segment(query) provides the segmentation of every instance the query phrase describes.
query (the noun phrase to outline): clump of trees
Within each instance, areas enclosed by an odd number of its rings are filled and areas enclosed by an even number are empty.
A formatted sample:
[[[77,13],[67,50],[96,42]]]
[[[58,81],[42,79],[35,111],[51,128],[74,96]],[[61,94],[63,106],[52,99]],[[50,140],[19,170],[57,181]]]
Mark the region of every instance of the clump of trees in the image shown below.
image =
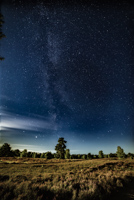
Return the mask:
[[[70,154],[70,150],[68,149],[66,149],[66,145],[64,145],[68,142],[63,139],[65,138],[59,138],[58,143],[55,147],[55,149],[56,153],[52,153],[49,151],[44,153],[30,152],[25,149],[22,151],[21,151],[18,149],[12,150],[11,145],[7,143],[4,143],[0,148],[0,157],[20,157],[37,158],[43,158],[50,159],[54,158],[63,159],[93,159],[106,158],[121,159],[125,158],[129,158],[133,159],[134,158],[134,154],[131,153],[125,154],[123,149],[119,146],[118,145],[116,153],[104,154],[102,150],[98,152],[98,155],[94,155],[90,153],[86,154]]]

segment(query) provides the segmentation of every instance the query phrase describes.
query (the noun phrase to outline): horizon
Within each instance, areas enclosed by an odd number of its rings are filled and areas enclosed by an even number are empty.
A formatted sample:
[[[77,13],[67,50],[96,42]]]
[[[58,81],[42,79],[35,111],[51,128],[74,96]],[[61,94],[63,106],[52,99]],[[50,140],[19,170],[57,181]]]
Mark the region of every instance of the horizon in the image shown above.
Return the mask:
[[[10,145],[12,151],[13,150],[19,149],[21,152],[25,149],[29,152],[42,153],[50,152],[52,153],[56,153],[56,150],[52,149],[46,150],[38,150],[40,149],[39,146],[29,145],[16,144],[12,144],[12,147],[11,144],[7,143]],[[116,150],[113,152],[108,151],[110,152],[104,152],[104,150],[102,149],[98,149],[98,153],[97,151],[93,153],[92,151],[84,152],[83,152],[80,150],[73,150],[69,149],[70,150],[70,154],[86,154],[91,153],[93,155],[98,155],[99,151],[100,151],[102,150],[105,156],[106,155],[112,153],[112,154],[116,154],[117,149],[117,148],[119,145],[116,147]],[[127,151],[126,153],[125,149],[123,149],[125,154],[132,153],[134,153],[134,152]],[[4,144],[0,144],[0,148],[2,145]],[[67,146],[66,149],[68,149],[68,148]],[[32,148],[30,149],[27,148]]]

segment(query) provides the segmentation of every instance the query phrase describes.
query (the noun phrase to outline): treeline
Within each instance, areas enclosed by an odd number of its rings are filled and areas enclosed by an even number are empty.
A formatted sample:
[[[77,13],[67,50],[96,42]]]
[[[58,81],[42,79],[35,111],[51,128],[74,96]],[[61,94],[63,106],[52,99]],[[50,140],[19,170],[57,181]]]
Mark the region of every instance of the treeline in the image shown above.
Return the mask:
[[[52,153],[48,151],[49,152],[41,153],[27,151],[27,149],[23,149],[25,150],[21,151],[18,149],[12,150],[12,149],[8,143],[4,143],[0,148],[0,157],[20,157],[37,158],[44,158],[49,159],[56,158],[60,158],[57,153]],[[117,151],[116,153],[104,154],[103,151],[99,151],[99,153],[94,155],[94,154],[89,153],[87,154],[70,154],[70,150],[68,149],[65,150],[65,153],[63,158],[61,159],[89,159],[106,158],[132,158],[132,159],[134,158],[134,154],[131,153],[125,154],[122,148],[121,147],[117,147]]]

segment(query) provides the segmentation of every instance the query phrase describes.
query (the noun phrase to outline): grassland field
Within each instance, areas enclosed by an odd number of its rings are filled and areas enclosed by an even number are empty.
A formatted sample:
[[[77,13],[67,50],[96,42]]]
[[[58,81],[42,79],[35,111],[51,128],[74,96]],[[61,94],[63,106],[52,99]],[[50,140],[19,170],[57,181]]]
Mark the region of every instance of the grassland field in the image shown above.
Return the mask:
[[[119,192],[125,194],[125,188],[129,189],[127,186],[134,186],[134,160],[130,159],[125,159],[121,160],[104,158],[105,159],[81,160],[55,159],[33,158],[10,158],[0,157],[0,200],[101,200],[110,199],[116,191],[119,199]],[[129,192],[130,194],[126,196],[122,194],[123,198],[130,199],[134,199],[134,192],[132,188]]]

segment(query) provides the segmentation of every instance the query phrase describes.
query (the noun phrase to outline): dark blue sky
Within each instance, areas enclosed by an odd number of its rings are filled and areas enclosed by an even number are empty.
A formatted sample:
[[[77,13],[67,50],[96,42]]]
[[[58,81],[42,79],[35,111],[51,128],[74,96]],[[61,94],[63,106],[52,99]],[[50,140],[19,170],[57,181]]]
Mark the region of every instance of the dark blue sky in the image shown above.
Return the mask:
[[[22,0],[18,1],[3,1],[1,9],[5,22],[3,28],[6,38],[1,41],[1,55],[5,57],[5,60],[1,62],[1,126],[1,145],[5,142],[9,142],[13,148],[27,149],[33,151],[53,151],[59,137],[64,137],[67,142],[67,148],[70,148],[71,153],[97,153],[102,150],[106,153],[115,152],[118,145],[124,148],[125,152],[134,152],[134,129],[133,125],[134,117],[134,104],[133,100],[134,94],[133,66],[134,40],[133,36],[134,26],[133,5],[126,1],[118,2],[114,4],[106,2],[101,4],[97,3],[74,3],[70,4],[52,3],[43,3],[43,1],[36,1],[36,3],[25,3]]]

